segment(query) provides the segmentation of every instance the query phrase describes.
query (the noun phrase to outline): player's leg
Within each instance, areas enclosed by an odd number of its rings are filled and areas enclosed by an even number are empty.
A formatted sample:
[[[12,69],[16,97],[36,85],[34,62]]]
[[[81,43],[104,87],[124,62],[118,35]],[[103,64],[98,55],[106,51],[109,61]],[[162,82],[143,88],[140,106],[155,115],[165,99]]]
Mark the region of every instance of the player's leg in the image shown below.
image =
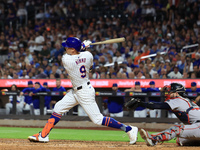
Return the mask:
[[[149,110],[150,118],[156,118],[156,110],[155,109],[153,110]]]
[[[38,109],[34,108],[34,115],[40,115],[40,109]]]
[[[110,113],[110,117],[123,117],[123,111],[122,111],[118,113]]]
[[[6,103],[5,107],[6,109],[6,115],[10,114],[11,109],[13,108],[13,104],[11,103]]]
[[[140,117],[140,113],[139,112],[141,111],[135,110],[133,113],[134,118],[139,118]]]
[[[141,137],[145,140],[148,146],[153,146],[157,144],[159,142],[169,141],[170,140],[176,137],[181,135],[182,134],[184,130],[184,126],[182,125],[174,125],[176,126],[172,126],[172,127],[161,132],[155,133],[156,134],[151,134],[143,129],[141,129],[140,133]]]
[[[81,91],[77,91],[75,95],[75,97],[79,103],[83,108],[88,115],[92,122],[98,125],[102,125],[114,128],[120,129],[128,133],[128,134],[130,138],[130,144],[134,144],[135,143],[137,139],[137,135],[138,129],[137,127],[128,126],[121,123],[110,117],[105,117],[101,114],[98,106],[95,99],[95,92],[93,88],[86,88]]]
[[[183,146],[200,146],[200,123],[196,123],[191,125],[186,125],[184,126],[184,130],[182,134],[180,134],[176,141],[178,145]]]
[[[20,104],[16,104],[16,111],[18,115],[22,114],[23,110],[23,104],[19,103]]]
[[[139,111],[140,118],[146,118],[147,114],[147,109],[144,109]]]
[[[39,133],[32,136],[30,136],[27,138],[31,141],[42,142],[49,142],[48,135],[53,127],[60,121],[62,114],[68,111],[73,107],[78,104],[73,95],[72,90],[66,94],[61,100],[56,103],[53,111],[54,111],[51,116],[48,120],[42,131],[42,132]]]
[[[159,118],[161,117],[161,110],[160,109],[156,109],[156,117]]]

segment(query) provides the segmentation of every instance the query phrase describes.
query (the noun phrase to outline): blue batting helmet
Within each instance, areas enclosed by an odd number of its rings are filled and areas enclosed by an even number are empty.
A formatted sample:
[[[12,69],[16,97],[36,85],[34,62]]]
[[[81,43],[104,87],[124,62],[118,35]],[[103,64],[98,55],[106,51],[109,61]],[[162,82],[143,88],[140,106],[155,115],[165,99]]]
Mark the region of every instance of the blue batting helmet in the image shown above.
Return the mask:
[[[78,51],[82,50],[81,49],[81,42],[82,44],[81,40],[75,37],[70,37],[68,38],[67,39],[67,40],[62,42],[62,46],[64,47],[73,48],[77,50]]]

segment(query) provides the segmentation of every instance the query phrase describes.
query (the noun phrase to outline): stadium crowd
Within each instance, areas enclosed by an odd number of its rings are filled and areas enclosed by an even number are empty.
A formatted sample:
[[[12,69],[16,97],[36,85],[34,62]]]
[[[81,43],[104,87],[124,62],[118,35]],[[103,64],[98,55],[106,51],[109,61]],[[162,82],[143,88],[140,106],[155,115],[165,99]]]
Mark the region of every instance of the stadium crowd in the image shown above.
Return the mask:
[[[92,72],[90,74],[90,78],[118,78],[122,79],[131,78],[139,79],[148,78],[200,78],[200,73],[199,69],[200,61],[200,50],[198,46],[186,49],[181,48],[186,45],[198,44],[200,39],[200,3],[196,0],[170,0],[166,1],[162,0],[110,0],[106,1],[96,0],[57,0],[59,1],[47,0],[43,1],[39,0],[4,0],[0,2],[0,54],[0,79],[24,79],[53,78],[68,78],[62,65],[61,59],[65,49],[61,46],[61,42],[67,38],[72,36],[80,38],[83,41],[88,39],[94,42],[115,38],[125,37],[126,41],[122,43],[118,43],[93,46],[88,49],[94,55],[94,64]],[[154,53],[156,57],[141,58]],[[115,65],[108,67],[103,66],[111,63]]]

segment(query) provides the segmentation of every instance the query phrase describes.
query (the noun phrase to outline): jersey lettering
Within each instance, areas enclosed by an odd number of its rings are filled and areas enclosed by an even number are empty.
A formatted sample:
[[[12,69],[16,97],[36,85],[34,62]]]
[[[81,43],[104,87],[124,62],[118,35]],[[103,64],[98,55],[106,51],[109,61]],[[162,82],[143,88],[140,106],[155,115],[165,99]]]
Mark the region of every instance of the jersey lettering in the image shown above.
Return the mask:
[[[86,62],[86,58],[80,58],[82,59],[78,59],[76,62],[77,66],[79,63],[85,63]]]
[[[80,70],[81,74],[82,74],[81,77],[84,78],[86,77],[86,69],[84,65],[82,65],[79,70]]]

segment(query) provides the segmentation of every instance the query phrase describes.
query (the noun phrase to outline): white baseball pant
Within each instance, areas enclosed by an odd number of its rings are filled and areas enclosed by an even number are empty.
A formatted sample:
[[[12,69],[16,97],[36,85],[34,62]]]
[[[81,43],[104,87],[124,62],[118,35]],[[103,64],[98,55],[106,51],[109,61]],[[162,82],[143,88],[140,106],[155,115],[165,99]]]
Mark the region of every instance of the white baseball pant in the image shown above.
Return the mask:
[[[75,89],[70,90],[61,100],[57,102],[54,108],[54,112],[59,113],[57,114],[62,114],[68,111],[72,108],[78,104],[80,104],[84,110],[87,114],[94,124],[101,125],[102,125],[103,117],[103,115],[101,114],[95,99],[95,91],[91,84],[87,85],[87,83],[86,83],[82,85],[82,89],[79,90]]]
[[[199,123],[195,123],[191,125],[184,125],[184,129],[182,133],[178,138],[177,141],[183,144],[183,145],[187,144],[191,145],[189,144],[196,144],[198,143],[200,145],[200,122]]]
[[[141,118],[139,117],[143,118],[146,118],[147,114],[147,109],[142,109],[144,110],[135,110],[134,113],[134,117],[137,118]]]

